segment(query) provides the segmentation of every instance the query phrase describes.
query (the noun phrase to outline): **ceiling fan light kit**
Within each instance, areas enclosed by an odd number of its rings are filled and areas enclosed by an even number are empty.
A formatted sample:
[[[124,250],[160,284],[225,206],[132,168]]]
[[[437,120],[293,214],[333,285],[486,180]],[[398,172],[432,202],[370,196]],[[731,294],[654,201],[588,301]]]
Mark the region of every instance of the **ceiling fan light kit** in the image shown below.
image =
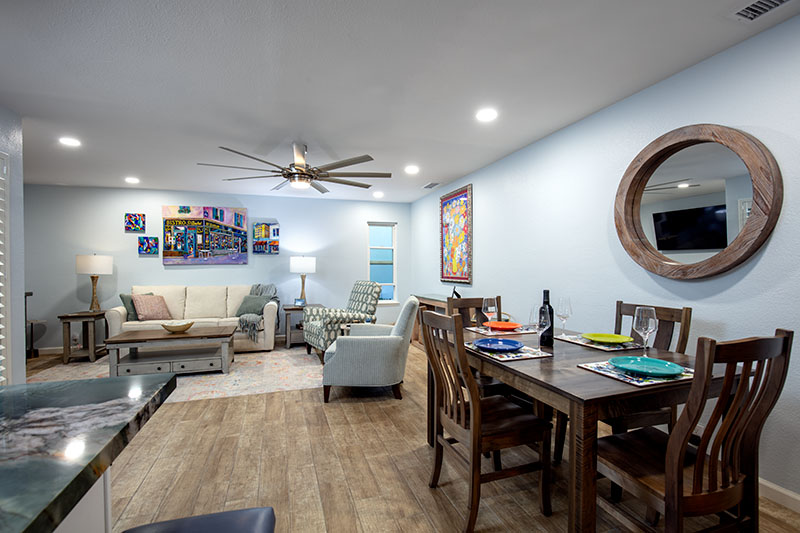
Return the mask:
[[[374,160],[370,155],[363,155],[338,161],[315,167],[308,166],[306,162],[307,146],[296,141],[293,145],[294,162],[284,167],[252,155],[229,148],[221,146],[219,148],[273,167],[275,169],[268,169],[208,163],[198,163],[198,165],[250,170],[269,173],[264,175],[250,176],[224,179],[224,181],[232,181],[280,177],[284,179],[270,190],[278,190],[288,184],[293,188],[300,190],[307,189],[312,187],[322,194],[330,191],[319,182],[326,182],[361,188],[369,189],[372,185],[343,179],[347,177],[368,178],[391,178],[391,173],[365,172],[329,172],[333,170]]]

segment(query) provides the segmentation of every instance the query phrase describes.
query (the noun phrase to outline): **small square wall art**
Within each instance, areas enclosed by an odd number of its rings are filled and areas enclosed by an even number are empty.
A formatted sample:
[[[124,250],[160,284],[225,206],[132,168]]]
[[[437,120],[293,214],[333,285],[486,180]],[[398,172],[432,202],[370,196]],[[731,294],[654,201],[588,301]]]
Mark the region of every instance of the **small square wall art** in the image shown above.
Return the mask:
[[[138,255],[145,255],[147,256],[152,255],[158,256],[159,252],[158,237],[153,237],[140,236],[138,239]]]
[[[125,232],[146,232],[145,218],[145,214],[141,213],[125,213]]]
[[[253,223],[253,254],[267,254],[274,255],[279,254],[279,249],[280,227],[276,219],[271,219],[267,222],[257,223]]]

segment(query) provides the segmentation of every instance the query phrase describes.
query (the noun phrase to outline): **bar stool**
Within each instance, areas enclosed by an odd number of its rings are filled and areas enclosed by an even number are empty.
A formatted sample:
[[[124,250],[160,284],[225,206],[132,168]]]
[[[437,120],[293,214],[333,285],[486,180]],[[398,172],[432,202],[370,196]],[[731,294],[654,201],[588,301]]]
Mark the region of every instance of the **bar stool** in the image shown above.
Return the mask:
[[[223,512],[177,519],[135,527],[127,530],[122,533],[215,533],[223,531],[227,533],[273,533],[275,528],[275,517],[273,507],[261,507]]]

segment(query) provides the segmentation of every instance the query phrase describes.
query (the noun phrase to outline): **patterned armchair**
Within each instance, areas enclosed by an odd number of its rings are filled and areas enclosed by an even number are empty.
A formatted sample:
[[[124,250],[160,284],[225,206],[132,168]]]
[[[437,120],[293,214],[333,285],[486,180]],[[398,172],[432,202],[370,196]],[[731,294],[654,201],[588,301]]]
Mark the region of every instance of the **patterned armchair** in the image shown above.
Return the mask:
[[[334,342],[340,333],[342,324],[365,322],[369,319],[373,324],[376,319],[375,313],[381,290],[379,283],[361,280],[355,283],[351,292],[346,309],[336,309],[320,307],[305,307],[303,320],[304,338],[309,354],[312,347],[323,352]]]

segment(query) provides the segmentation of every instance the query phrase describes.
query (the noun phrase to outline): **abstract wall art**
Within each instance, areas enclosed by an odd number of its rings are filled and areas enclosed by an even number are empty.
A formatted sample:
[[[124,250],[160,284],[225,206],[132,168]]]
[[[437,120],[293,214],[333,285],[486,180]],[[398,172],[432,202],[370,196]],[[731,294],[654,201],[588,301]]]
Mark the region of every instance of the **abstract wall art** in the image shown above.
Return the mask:
[[[163,227],[163,265],[192,265],[247,264],[248,255],[247,244],[247,208],[237,208],[202,206],[162,206]]]
[[[126,213],[124,226],[125,232],[135,232],[137,233],[146,231],[145,218],[145,214],[139,213]]]
[[[440,267],[441,281],[472,284],[472,243],[473,239],[472,230],[472,186],[469,184],[440,198]]]
[[[267,222],[253,223],[253,246],[252,250],[253,254],[264,254],[275,255],[279,254],[280,224],[274,219],[268,219]]]
[[[158,241],[158,237],[154,237],[138,236],[138,255],[158,255],[159,251]]]

